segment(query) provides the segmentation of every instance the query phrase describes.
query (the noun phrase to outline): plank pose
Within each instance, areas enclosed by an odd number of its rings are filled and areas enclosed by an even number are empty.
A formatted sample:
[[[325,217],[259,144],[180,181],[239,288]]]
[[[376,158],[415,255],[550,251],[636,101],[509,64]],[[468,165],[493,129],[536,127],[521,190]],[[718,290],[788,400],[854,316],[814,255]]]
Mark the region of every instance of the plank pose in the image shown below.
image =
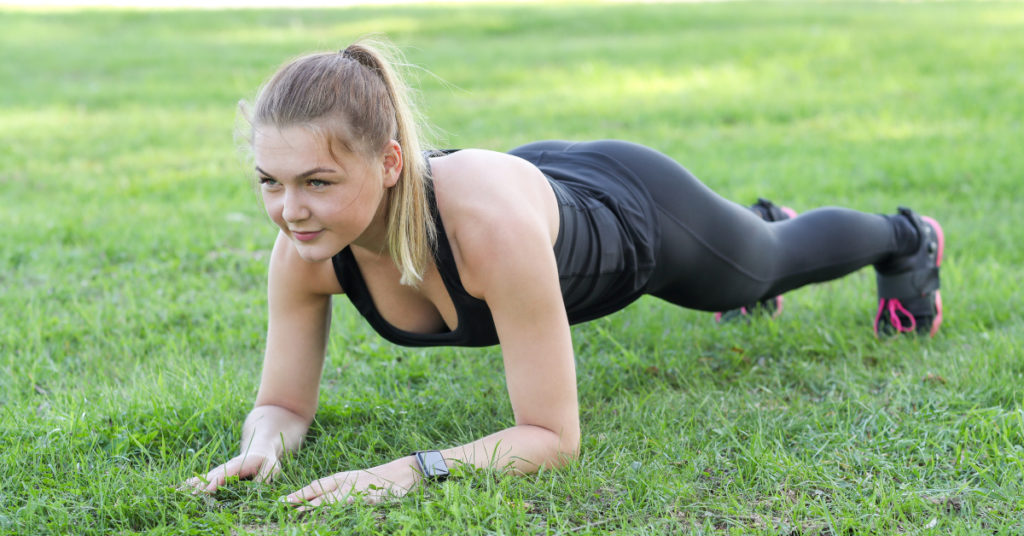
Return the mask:
[[[402,82],[378,47],[360,41],[339,52],[308,55],[284,65],[261,90],[249,113],[256,171],[267,213],[280,228],[269,266],[269,323],[263,372],[255,404],[243,425],[240,455],[188,482],[195,490],[214,491],[230,477],[268,479],[279,473],[282,454],[298,449],[315,414],[330,319],[331,295],[345,293],[378,334],[399,345],[501,346],[515,425],[473,442],[402,458],[373,468],[340,472],[320,479],[284,498],[302,509],[360,497],[370,501],[404,493],[426,478],[440,478],[451,463],[506,467],[521,474],[559,466],[578,455],[580,428],[570,324],[613,313],[647,293],[684,307],[736,315],[779,310],[781,293],[807,284],[834,279],[872,264],[878,275],[879,302],[874,329],[880,333],[915,332],[934,335],[942,319],[937,273],[943,252],[943,233],[937,222],[902,207],[895,215],[868,214],[841,208],[820,208],[800,215],[762,200],[749,209],[721,198],[669,157],[643,146],[623,141],[541,141],[503,153],[474,150],[423,153]]]

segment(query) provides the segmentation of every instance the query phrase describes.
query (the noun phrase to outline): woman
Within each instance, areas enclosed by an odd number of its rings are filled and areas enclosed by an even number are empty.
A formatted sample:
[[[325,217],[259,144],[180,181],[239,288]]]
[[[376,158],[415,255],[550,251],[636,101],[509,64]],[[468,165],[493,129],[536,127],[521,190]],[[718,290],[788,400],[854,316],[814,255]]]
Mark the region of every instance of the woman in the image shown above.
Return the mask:
[[[533,143],[504,154],[480,150],[422,153],[403,85],[376,46],[361,41],[340,52],[307,56],[283,66],[261,90],[250,115],[255,165],[267,214],[280,228],[269,266],[269,323],[265,361],[257,400],[242,429],[241,454],[188,483],[197,490],[213,492],[231,476],[267,480],[279,473],[282,454],[298,449],[316,411],[333,295],[346,293],[375,330],[397,344],[482,346],[500,343],[516,425],[471,443],[406,457],[366,470],[341,472],[318,480],[283,499],[303,509],[360,496],[370,501],[407,492],[424,478],[442,478],[453,463],[508,468],[521,474],[559,466],[578,456],[580,430],[570,325],[619,310],[646,293],[685,307],[743,315],[755,308],[777,313],[780,293],[806,284],[833,279],[873,263],[878,274],[880,300],[875,331],[935,333],[942,318],[937,278],[944,240],[939,224],[905,209],[888,217],[829,207],[797,216],[763,200],[749,210],[720,198],[668,157],[642,146],[618,141]]]

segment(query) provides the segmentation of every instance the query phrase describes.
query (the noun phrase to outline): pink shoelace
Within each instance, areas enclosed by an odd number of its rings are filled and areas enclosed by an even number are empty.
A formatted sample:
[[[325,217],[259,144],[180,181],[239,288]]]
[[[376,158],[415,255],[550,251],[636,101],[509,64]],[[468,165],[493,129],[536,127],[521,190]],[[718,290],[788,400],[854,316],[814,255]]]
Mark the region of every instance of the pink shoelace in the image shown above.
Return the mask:
[[[916,330],[917,325],[916,320],[912,314],[903,306],[899,299],[886,299],[884,298],[879,300],[879,305],[874,324],[874,330],[877,337],[883,314],[887,314],[889,323],[895,328],[898,333],[912,332]],[[909,320],[909,325],[904,325],[901,316]]]

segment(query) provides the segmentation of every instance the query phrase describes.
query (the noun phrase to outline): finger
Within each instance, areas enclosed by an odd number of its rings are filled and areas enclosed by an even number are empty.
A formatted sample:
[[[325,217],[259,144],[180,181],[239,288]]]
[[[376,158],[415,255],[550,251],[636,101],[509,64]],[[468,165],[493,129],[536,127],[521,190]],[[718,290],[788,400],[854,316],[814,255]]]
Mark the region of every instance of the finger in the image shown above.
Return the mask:
[[[266,462],[270,459],[277,459],[274,457],[263,454],[242,453],[234,459],[239,461],[237,474],[241,479],[258,475]]]
[[[193,476],[193,477],[186,479],[178,488],[179,491],[187,491],[191,490],[193,494],[199,493],[201,491],[200,488],[204,485],[201,477],[197,476]]]
[[[209,483],[205,475],[198,475],[190,478],[183,482],[180,488],[182,491],[191,489],[193,493],[199,493],[203,491],[203,488]]]
[[[207,483],[203,491],[213,493],[218,488],[226,483],[228,477],[237,475],[241,463],[238,458],[234,458],[209,472],[206,477]]]
[[[336,490],[341,486],[349,485],[347,475],[342,473],[322,478],[315,481],[303,488],[285,497],[284,500],[288,502],[299,503],[309,501]]]
[[[329,503],[331,501],[325,501],[325,497],[328,495],[321,495],[309,501],[300,507],[300,511],[310,511],[318,508],[325,504]]]
[[[328,491],[323,488],[319,479],[306,486],[286,496],[281,498],[281,500],[291,503],[304,503],[319,496]]]
[[[407,494],[409,489],[393,483],[386,483],[381,486],[375,488],[371,488],[367,494],[363,497],[364,501],[369,504],[376,504],[381,503],[387,500],[391,500],[399,498]]]
[[[363,496],[363,500],[366,504],[375,505],[383,502],[385,499],[393,497],[388,491],[378,491],[373,493],[368,493]]]
[[[300,505],[295,509],[300,512],[308,512],[313,511],[319,508],[323,505],[323,500],[319,497]]]
[[[205,488],[210,484],[209,472],[208,474],[198,475],[193,477],[187,480],[186,483],[193,488],[193,494],[195,494],[207,491]]]
[[[338,503],[345,503],[352,504],[357,498],[352,492],[352,488],[350,487],[345,491],[336,491],[331,493],[327,493],[312,499],[296,509],[301,512],[313,511],[318,508]]]
[[[266,457],[260,466],[255,479],[260,482],[267,483],[271,482],[281,471],[281,466],[277,458]]]

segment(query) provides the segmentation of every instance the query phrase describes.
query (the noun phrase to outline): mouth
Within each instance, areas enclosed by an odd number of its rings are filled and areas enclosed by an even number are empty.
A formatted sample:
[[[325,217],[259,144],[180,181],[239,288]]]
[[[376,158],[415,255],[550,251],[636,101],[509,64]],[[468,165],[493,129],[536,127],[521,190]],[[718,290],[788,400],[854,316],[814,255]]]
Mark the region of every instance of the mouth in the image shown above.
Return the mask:
[[[296,239],[303,242],[307,242],[313,240],[319,236],[324,230],[306,232],[300,231],[290,230],[292,236]]]

